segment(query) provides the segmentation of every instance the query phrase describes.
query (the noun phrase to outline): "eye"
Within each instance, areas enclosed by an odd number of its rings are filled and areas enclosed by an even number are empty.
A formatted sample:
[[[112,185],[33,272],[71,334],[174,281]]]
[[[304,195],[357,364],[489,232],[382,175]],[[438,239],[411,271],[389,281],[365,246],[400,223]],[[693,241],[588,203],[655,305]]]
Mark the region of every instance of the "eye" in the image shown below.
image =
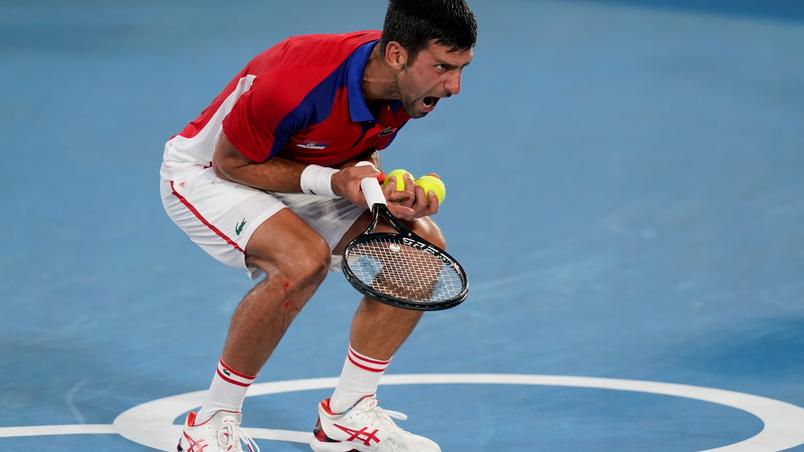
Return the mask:
[[[441,73],[445,72],[449,69],[447,64],[437,64],[435,65],[436,71]]]

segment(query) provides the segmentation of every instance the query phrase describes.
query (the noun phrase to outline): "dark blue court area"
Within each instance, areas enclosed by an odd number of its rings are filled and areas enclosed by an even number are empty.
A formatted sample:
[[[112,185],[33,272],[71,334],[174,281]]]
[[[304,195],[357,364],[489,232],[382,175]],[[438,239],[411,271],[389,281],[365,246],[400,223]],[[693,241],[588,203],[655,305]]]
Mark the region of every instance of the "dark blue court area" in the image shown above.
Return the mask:
[[[470,278],[469,300],[452,310],[428,314],[392,363],[378,397],[384,406],[410,415],[402,427],[437,440],[445,452],[496,451],[804,451],[804,5],[794,1],[575,1],[469,0],[479,21],[479,41],[458,97],[441,102],[430,117],[410,122],[382,157],[384,170],[405,167],[416,175],[438,171],[449,189],[437,219]],[[197,406],[212,377],[233,310],[252,283],[239,271],[219,264],[190,242],[164,213],[159,196],[159,170],[164,142],[196,116],[252,56],[291,34],[338,32],[381,27],[387,2],[375,0],[276,2],[151,1],[134,2],[0,1],[0,132],[3,254],[0,263],[0,451],[142,451],[173,446],[183,414]],[[293,324],[246,400],[244,422],[264,451],[304,451],[320,399],[328,395],[345,357],[349,323],[360,296],[334,272]]]

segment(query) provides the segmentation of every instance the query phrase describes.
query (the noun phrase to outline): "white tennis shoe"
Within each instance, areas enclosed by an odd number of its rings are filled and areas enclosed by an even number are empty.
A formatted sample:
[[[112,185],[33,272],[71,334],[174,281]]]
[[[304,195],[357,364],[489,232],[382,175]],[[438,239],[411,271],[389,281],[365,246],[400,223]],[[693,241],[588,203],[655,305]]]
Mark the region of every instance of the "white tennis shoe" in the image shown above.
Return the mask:
[[[341,414],[332,413],[329,406],[329,398],[319,403],[319,417],[310,446],[315,452],[339,452],[348,451],[371,452],[441,452],[440,447],[433,441],[406,431],[397,426],[391,418],[404,420],[408,417],[401,413],[380,408],[377,399],[373,396],[366,396],[349,410]]]
[[[245,452],[240,443],[245,444],[250,452],[260,452],[259,448],[252,438],[240,429],[241,413],[221,410],[215,413],[213,417],[203,423],[196,425],[196,412],[189,412],[177,448],[177,452]]]

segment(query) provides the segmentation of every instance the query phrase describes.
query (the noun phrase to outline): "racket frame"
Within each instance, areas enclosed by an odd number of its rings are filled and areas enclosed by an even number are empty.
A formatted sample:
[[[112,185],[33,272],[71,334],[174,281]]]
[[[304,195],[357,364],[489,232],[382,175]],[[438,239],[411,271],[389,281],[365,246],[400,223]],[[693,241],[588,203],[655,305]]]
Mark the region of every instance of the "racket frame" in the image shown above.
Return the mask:
[[[363,232],[350,242],[344,250],[341,266],[347,281],[360,292],[372,298],[389,305],[406,309],[425,311],[434,311],[452,308],[463,302],[468,297],[468,279],[463,267],[449,254],[416,234],[391,214],[386,205],[378,202],[372,205],[373,217],[369,225]],[[464,284],[462,291],[450,299],[438,302],[427,303],[417,302],[392,296],[378,291],[358,278],[348,264],[348,257],[349,251],[352,247],[361,243],[373,241],[384,238],[395,241],[400,240],[406,245],[426,251],[454,269],[458,272]],[[373,232],[381,218],[385,220],[398,232]]]

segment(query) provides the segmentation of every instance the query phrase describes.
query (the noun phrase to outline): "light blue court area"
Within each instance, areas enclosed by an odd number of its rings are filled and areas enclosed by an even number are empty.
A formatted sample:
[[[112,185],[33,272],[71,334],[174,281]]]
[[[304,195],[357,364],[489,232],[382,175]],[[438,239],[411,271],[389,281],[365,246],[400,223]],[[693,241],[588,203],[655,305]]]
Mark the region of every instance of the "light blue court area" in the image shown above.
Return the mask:
[[[449,194],[438,218],[453,253],[466,266],[470,279],[470,299],[456,309],[427,315],[390,367],[379,396],[383,406],[409,414],[404,427],[438,440],[445,452],[494,451],[735,451],[804,450],[804,57],[804,5],[787,1],[575,1],[473,0],[481,31],[474,61],[464,74],[462,95],[441,103],[430,117],[410,123],[382,158],[386,170],[404,166],[417,175],[436,170],[446,182]],[[0,451],[135,451],[172,447],[183,414],[197,405],[212,376],[233,309],[251,285],[241,272],[221,266],[186,239],[162,211],[157,184],[163,143],[199,113],[251,56],[291,34],[349,31],[381,26],[386,2],[183,2],[6,1],[0,7],[0,132],[3,253],[0,262]],[[332,274],[291,328],[247,398],[245,423],[265,451],[301,451],[315,421],[317,401],[327,396],[345,357],[349,322],[359,296],[338,274]]]

